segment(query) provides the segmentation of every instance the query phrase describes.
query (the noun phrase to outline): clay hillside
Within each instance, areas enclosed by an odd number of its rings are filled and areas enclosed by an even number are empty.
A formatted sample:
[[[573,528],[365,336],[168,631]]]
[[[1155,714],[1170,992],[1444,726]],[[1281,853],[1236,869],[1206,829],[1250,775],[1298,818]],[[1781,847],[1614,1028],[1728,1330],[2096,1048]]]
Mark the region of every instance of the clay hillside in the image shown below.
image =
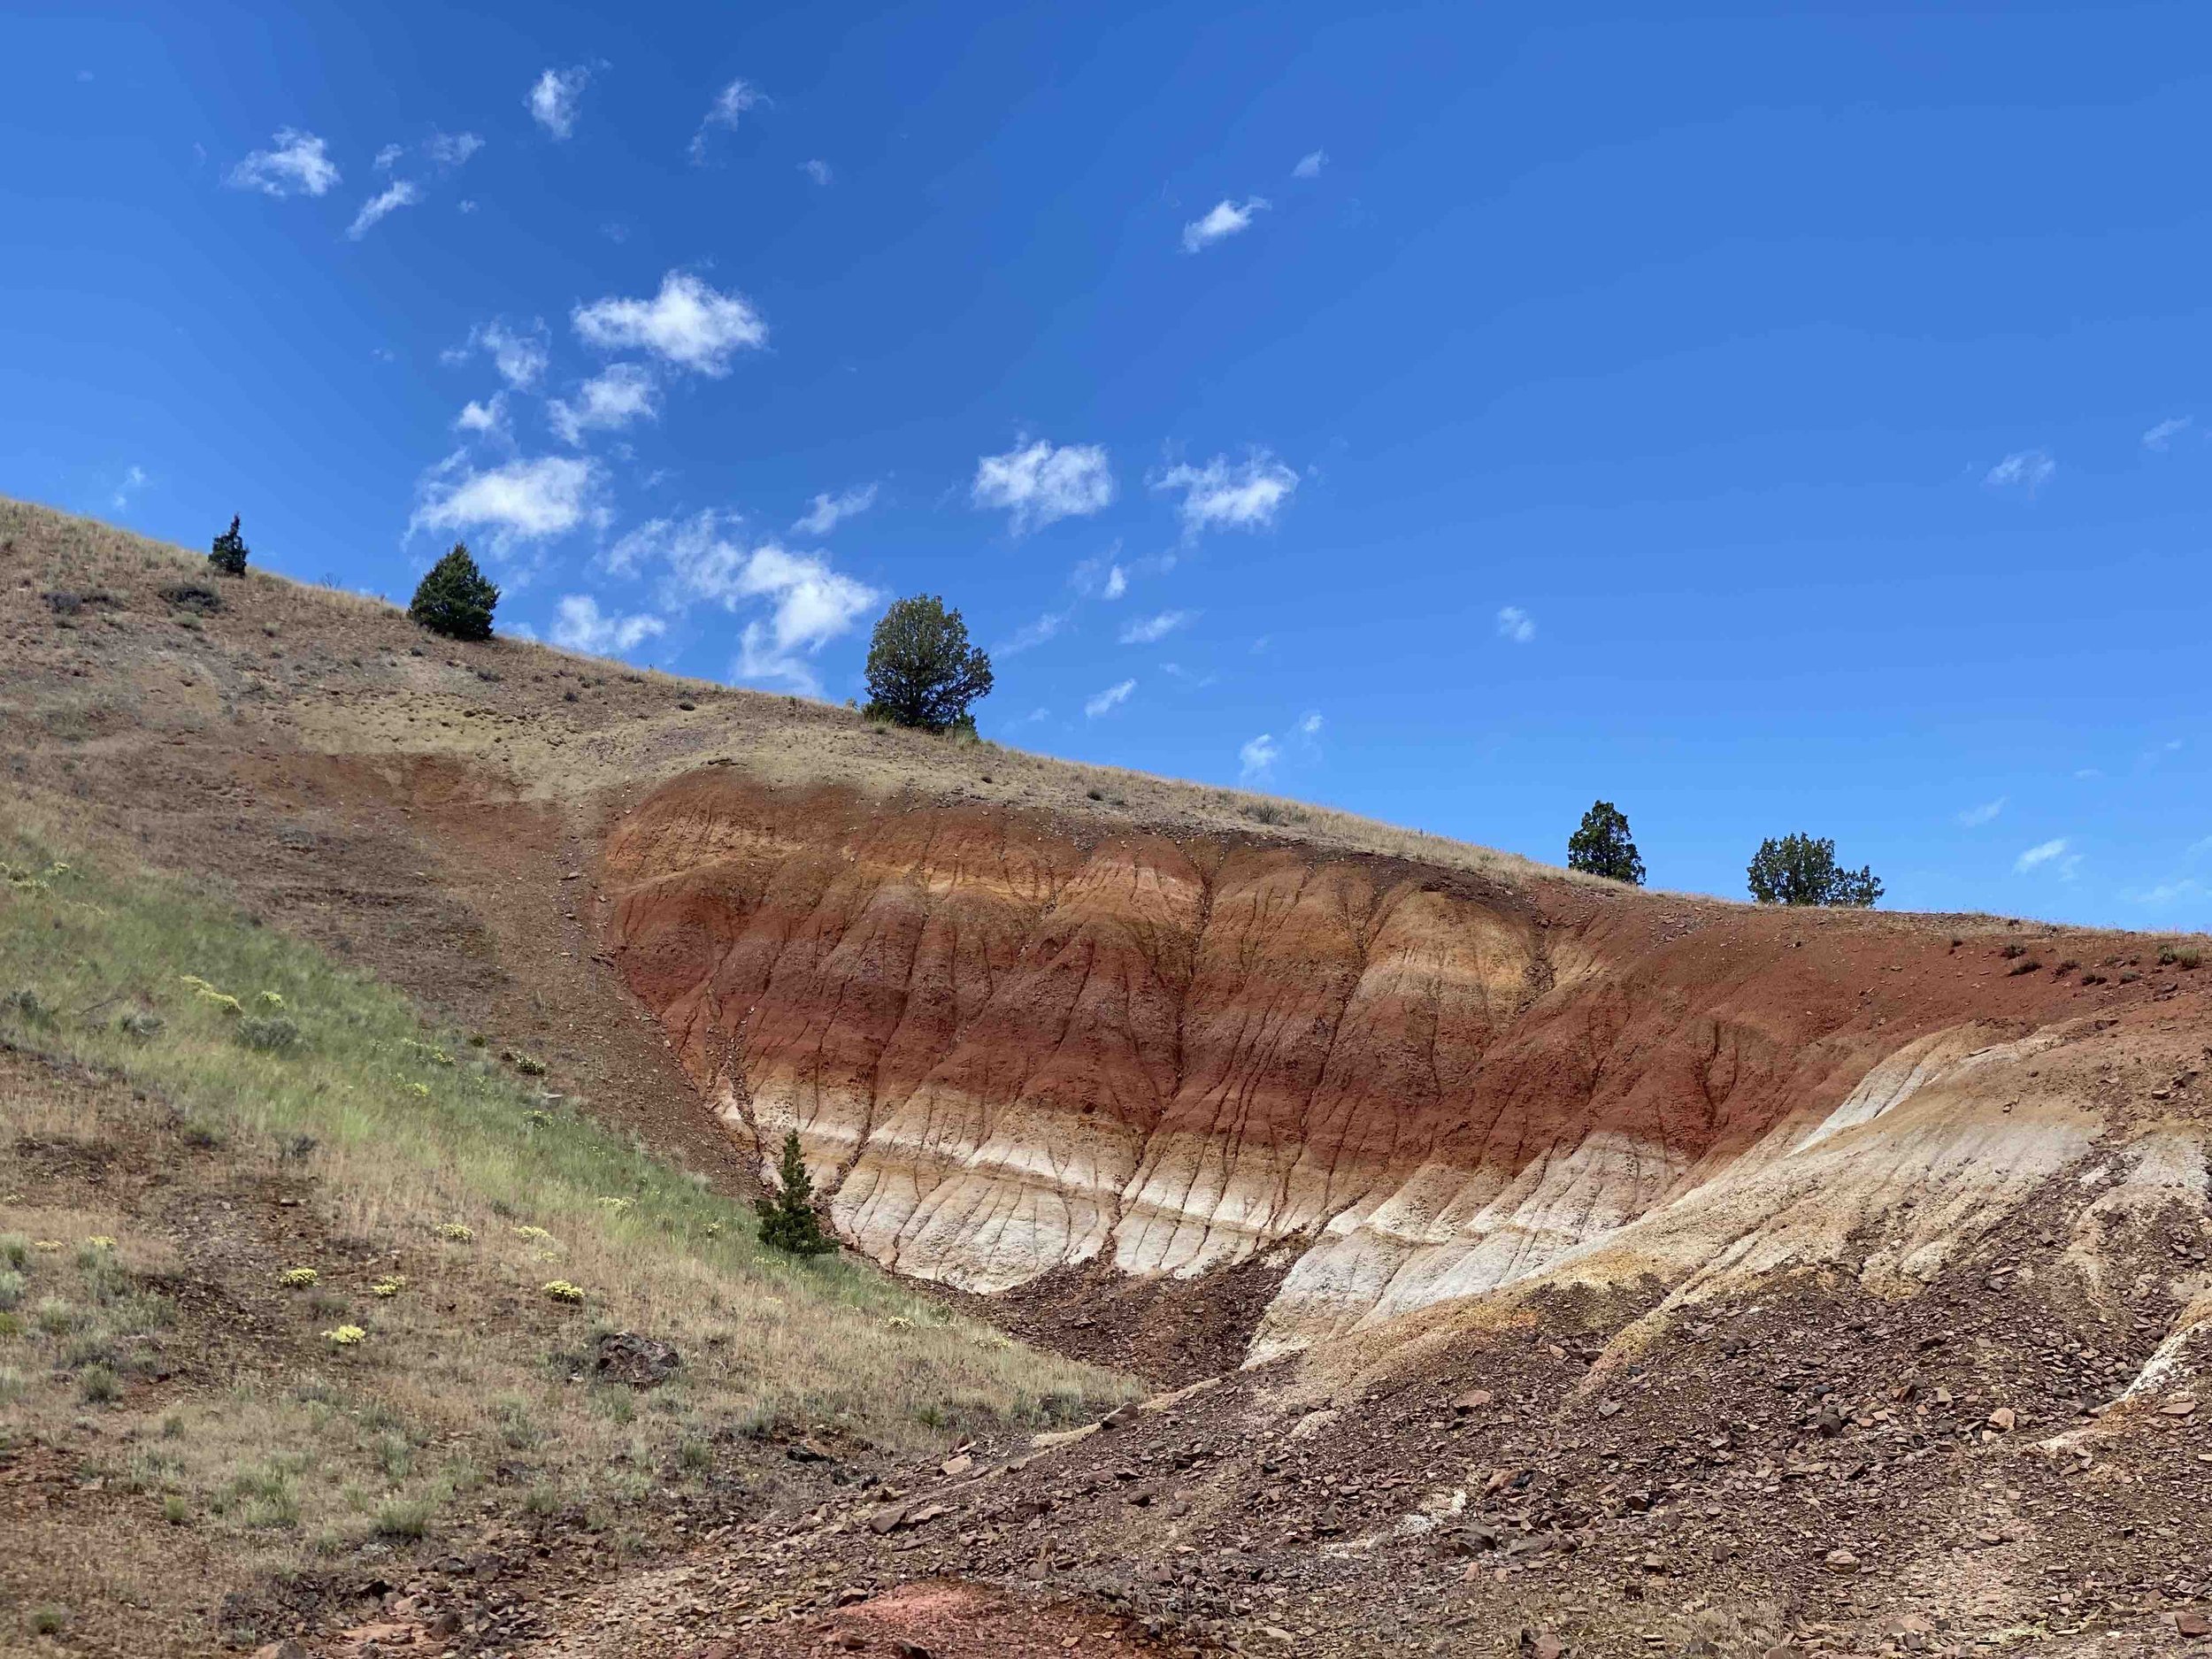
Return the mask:
[[[2200,941],[1944,916],[1775,910],[1636,891],[1329,811],[876,726],[849,710],[658,676],[511,641],[455,646],[380,603],[252,573],[27,505],[0,502],[0,723],[8,879],[0,901],[0,1640],[35,1652],[330,1655],[1709,1655],[2212,1653],[2212,979]],[[760,1247],[751,1210],[794,1131],[841,1255],[802,1261]]]

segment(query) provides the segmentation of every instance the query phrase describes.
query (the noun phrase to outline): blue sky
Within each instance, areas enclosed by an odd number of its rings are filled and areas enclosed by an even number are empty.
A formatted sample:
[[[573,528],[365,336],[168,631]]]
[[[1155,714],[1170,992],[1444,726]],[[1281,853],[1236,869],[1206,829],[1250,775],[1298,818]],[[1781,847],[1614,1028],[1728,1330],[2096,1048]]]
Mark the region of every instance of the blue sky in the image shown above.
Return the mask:
[[[640,663],[842,699],[857,692],[867,626],[891,595],[941,592],[996,658],[985,734],[1073,757],[1278,790],[1553,860],[1594,796],[1622,805],[1657,885],[1736,895],[1761,836],[1806,828],[1886,878],[1889,903],[2162,927],[2212,926],[2212,720],[2206,716],[2211,224],[2199,178],[2212,18],[2189,5],[1905,9],[1473,7],[177,7],[14,6],[0,111],[0,488],[198,546],[238,511],[261,564],[403,599],[432,557],[464,535],[508,589],[502,624]]]

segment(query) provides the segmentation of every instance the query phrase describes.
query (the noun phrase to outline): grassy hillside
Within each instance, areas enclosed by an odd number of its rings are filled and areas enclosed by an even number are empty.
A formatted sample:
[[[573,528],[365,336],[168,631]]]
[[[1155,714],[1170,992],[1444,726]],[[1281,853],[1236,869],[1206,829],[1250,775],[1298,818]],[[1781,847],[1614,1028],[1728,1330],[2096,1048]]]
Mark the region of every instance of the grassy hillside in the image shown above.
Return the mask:
[[[20,823],[0,834],[0,1468],[33,1483],[51,1478],[63,1521],[0,1573],[33,1625],[97,1620],[96,1609],[208,1590],[172,1581],[177,1561],[211,1563],[231,1578],[401,1548],[489,1513],[559,1517],[640,1543],[672,1511],[730,1515],[795,1473],[787,1442],[844,1460],[916,1450],[990,1427],[1091,1414],[1127,1394],[1117,1378],[1025,1349],[915,1296],[855,1259],[798,1261],[763,1248],[749,1211],[587,1118],[541,1087],[534,1057],[492,1034],[432,1029],[393,991],[169,879],[80,860]],[[672,1379],[647,1391],[595,1377],[596,1338],[620,1329],[674,1344],[682,1361]],[[100,1547],[101,1528],[120,1525],[127,1553]]]

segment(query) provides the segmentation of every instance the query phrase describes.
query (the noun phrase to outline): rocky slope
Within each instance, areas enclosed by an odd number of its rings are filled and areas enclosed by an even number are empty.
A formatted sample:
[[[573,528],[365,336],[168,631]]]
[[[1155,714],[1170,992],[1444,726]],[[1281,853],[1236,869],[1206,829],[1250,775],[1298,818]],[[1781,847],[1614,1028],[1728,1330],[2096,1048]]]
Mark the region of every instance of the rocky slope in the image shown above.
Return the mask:
[[[2206,1206],[2206,979],[2154,941],[1971,919],[1766,911],[1544,878],[1515,881],[1254,838],[1124,832],[977,802],[882,803],[836,788],[779,790],[713,767],[669,782],[626,817],[606,846],[617,965],[718,1110],[767,1160],[795,1127],[846,1239],[900,1271],[987,1293],[1093,1260],[1128,1275],[1184,1278],[1263,1256],[1293,1258],[1250,1347],[1255,1360],[1484,1292],[1567,1282],[1709,1297],[1788,1268],[1839,1265],[1877,1294],[1909,1294],[2063,1171],[2101,1191],[2101,1214]],[[2102,1270],[2093,1224],[2075,1266],[2093,1279]]]

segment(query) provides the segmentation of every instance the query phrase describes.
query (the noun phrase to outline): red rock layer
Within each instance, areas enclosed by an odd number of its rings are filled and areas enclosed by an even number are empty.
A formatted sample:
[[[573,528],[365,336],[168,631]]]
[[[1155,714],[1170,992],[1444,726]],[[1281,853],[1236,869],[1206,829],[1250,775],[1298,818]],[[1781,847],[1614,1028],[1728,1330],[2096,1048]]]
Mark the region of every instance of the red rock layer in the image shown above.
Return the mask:
[[[1700,1186],[1782,1125],[1818,1124],[1887,1056],[1914,1039],[1979,1018],[1995,1041],[2081,1009],[2088,992],[2046,975],[2008,977],[1987,940],[1962,948],[1916,918],[1763,911],[1546,881],[1510,888],[1457,872],[1276,842],[1229,843],[1055,823],[990,807],[870,802],[844,792],[770,793],[726,771],[706,771],[657,791],[610,839],[618,963],[631,987],[664,1022],[686,1067],[771,1165],[786,1128],[796,1127],[844,1236],[889,1265],[979,1290],[1006,1288],[1060,1263],[1103,1257],[1129,1273],[1194,1273],[1284,1240],[1317,1244],[1285,1285],[1288,1319],[1308,1332],[1510,1281]]]

